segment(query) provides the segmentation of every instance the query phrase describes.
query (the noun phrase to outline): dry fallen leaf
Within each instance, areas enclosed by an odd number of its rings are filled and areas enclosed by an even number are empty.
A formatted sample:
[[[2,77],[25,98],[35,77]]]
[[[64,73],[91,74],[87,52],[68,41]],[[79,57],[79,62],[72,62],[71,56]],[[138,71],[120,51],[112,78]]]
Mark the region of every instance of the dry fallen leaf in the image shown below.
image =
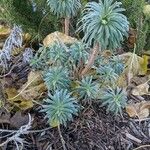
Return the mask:
[[[6,39],[9,35],[11,31],[11,29],[10,28],[6,26],[0,25],[0,39]]]
[[[7,88],[5,89],[8,99],[7,100],[12,104],[18,107],[22,110],[25,110],[33,107],[33,103],[32,100],[24,99],[21,95],[17,95],[19,94],[15,88]]]
[[[5,110],[7,109],[1,108],[0,109],[0,124],[4,124],[5,123],[9,124],[10,123],[10,119],[11,115],[8,111]]]
[[[21,111],[17,111],[10,119],[10,124],[12,127],[19,128],[24,125],[28,123],[29,122],[29,118],[27,114],[22,114]]]
[[[31,71],[28,76],[28,80],[21,88],[20,90],[19,88],[19,92],[21,92],[21,95],[26,99],[36,99],[40,98],[43,93],[47,90],[46,85],[45,86],[44,82],[42,78],[42,75],[40,71]]]
[[[145,83],[139,85],[134,88],[133,89],[131,92],[133,95],[138,96],[146,95],[150,95],[149,89],[149,85],[146,81]]]
[[[108,50],[104,50],[101,55],[102,56],[105,58],[109,58],[113,55],[112,51]]]
[[[122,88],[122,83],[120,82],[123,82],[123,85],[126,86],[129,84],[130,84],[131,79],[135,76],[140,74],[141,70],[142,70],[141,65],[141,63],[142,65],[144,61],[142,57],[141,57],[136,54],[130,52],[126,53],[116,56],[119,58],[124,62],[125,66],[125,68],[119,80],[118,84],[121,85]]]
[[[126,74],[122,73],[117,80],[117,84],[116,82],[117,86],[118,86],[122,88],[126,88],[128,85],[127,81],[127,77]]]
[[[130,104],[126,106],[126,111],[130,117],[138,117],[139,119],[143,119],[148,117],[150,112],[149,113],[150,107],[150,102],[148,101],[143,101],[139,103]]]

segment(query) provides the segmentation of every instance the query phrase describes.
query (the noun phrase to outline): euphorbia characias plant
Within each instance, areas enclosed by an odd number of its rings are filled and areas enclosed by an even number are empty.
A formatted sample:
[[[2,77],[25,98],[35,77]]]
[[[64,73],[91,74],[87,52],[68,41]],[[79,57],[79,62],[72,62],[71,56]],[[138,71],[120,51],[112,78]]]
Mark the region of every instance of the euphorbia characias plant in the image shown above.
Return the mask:
[[[65,34],[68,35],[69,33],[69,28],[70,18],[73,16],[75,16],[78,10],[81,6],[81,4],[80,0],[47,0],[48,5],[49,5],[52,12],[56,15],[58,16],[56,17],[65,18]]]
[[[78,23],[79,28],[78,29],[79,32],[83,31],[84,33],[83,41],[89,46],[93,45],[94,43],[94,47],[89,58],[90,59],[80,75],[84,75],[92,66],[99,52],[99,50],[108,48],[109,49],[115,49],[119,47],[120,46],[124,36],[128,36],[129,24],[125,15],[121,13],[126,10],[122,8],[119,6],[123,3],[119,2],[113,2],[113,0],[99,0],[99,2],[88,2],[85,7],[82,13],[82,16]]]

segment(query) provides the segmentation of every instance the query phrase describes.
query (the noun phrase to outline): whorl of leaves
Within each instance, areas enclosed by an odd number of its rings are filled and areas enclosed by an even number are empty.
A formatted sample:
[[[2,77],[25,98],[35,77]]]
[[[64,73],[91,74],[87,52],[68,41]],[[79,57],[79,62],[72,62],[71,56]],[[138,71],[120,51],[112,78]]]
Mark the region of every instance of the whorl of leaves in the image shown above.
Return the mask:
[[[102,82],[102,84],[104,84],[105,87],[105,84],[110,84],[111,85],[115,84],[115,82],[119,76],[117,75],[119,74],[116,74],[114,69],[109,65],[105,64],[107,65],[101,66],[98,68],[97,67],[97,72],[100,77],[100,79]]]
[[[110,60],[109,64],[113,69],[116,74],[119,75],[122,73],[125,68],[125,66],[121,59],[117,58],[118,57],[114,57]]]
[[[43,76],[45,83],[47,86],[49,90],[55,91],[56,89],[67,88],[68,88],[69,83],[70,83],[68,70],[67,69],[60,66],[61,67],[52,67],[48,69],[48,70],[44,72]]]
[[[103,0],[103,3],[101,0],[99,3],[93,2],[89,2],[85,7],[85,8],[82,13],[82,17],[79,22],[78,25],[79,27],[77,31],[83,31],[84,33],[83,41],[89,45],[91,45],[93,41],[100,43],[102,49],[114,49],[120,46],[121,42],[122,40],[123,42],[123,36],[127,36],[128,35],[127,33],[129,29],[129,23],[127,20],[126,16],[125,16],[121,13],[126,10],[120,7],[121,3],[122,2],[114,2],[113,4],[113,0]]]
[[[79,81],[79,85],[76,89],[76,90],[78,93],[81,99],[87,100],[96,98],[97,95],[99,90],[99,86],[98,83],[93,81],[93,77],[91,76],[86,76],[88,77],[84,77],[81,81],[80,83]]]
[[[48,51],[46,47],[40,47],[39,49],[34,56],[30,61],[30,65],[33,69],[37,70],[35,69],[44,70],[48,68],[47,61],[50,59],[47,57],[49,52]]]
[[[80,0],[47,0],[47,4],[49,5],[52,12],[56,15],[58,16],[56,17],[70,17],[75,16],[78,10],[81,6],[81,4]]]
[[[57,66],[65,66],[65,65],[67,62],[69,57],[68,54],[63,46],[58,42],[57,42],[52,45],[48,47],[40,47],[40,48],[31,61],[30,64],[31,65],[33,69],[39,69],[44,70],[48,68],[49,68],[50,65]]]
[[[69,57],[67,52],[66,51],[66,50],[62,45],[61,43],[57,42],[56,43],[49,47],[47,49],[48,52],[47,55],[48,58],[51,63],[56,65],[60,65],[64,66],[67,62],[68,58]]]
[[[84,63],[87,61],[89,53],[88,53],[86,48],[84,44],[85,43],[79,42],[78,42],[74,43],[74,44],[70,46],[70,49],[71,57],[74,63],[79,62],[77,61],[82,61]]]
[[[116,116],[118,113],[122,114],[122,109],[125,108],[126,104],[127,106],[127,94],[124,89],[122,89],[118,87],[114,88],[114,89],[110,87],[109,87],[102,92],[102,96],[100,98],[102,101],[102,106],[106,106],[107,108],[107,112],[113,112]]]
[[[48,122],[53,126],[58,126],[60,124],[66,125],[66,122],[71,120],[73,119],[73,115],[77,115],[77,114],[79,107],[75,98],[71,97],[71,93],[68,93],[67,90],[56,90],[54,94],[54,95],[49,94],[49,98],[48,98],[44,101],[48,104],[43,105],[43,112],[46,112],[46,116],[44,117],[48,118]]]

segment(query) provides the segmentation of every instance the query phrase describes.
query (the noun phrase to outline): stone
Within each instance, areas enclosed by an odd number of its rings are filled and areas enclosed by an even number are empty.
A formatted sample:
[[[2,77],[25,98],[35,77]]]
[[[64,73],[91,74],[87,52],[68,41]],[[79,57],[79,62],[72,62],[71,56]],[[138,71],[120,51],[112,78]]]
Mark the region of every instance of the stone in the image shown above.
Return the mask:
[[[77,39],[70,36],[68,36],[63,33],[57,31],[55,32],[50,34],[46,36],[44,40],[43,39],[43,44],[46,48],[47,47],[54,44],[55,42],[59,41],[65,44],[72,44],[76,42],[77,40]]]

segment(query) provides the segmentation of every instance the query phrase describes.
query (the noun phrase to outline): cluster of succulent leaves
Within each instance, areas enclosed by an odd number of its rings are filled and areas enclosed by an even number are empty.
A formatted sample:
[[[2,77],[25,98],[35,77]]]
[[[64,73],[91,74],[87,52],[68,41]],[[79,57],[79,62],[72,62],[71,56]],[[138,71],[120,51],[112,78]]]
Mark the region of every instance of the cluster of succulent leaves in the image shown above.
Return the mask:
[[[120,60],[117,56],[113,56],[109,58],[106,58],[101,56],[99,57],[98,57],[95,63],[95,67],[97,75],[95,76],[100,80],[98,81],[102,84],[100,86],[102,87],[107,85],[112,86],[116,85],[116,82],[119,77],[123,72],[123,71],[125,68],[125,66],[121,59]]]
[[[43,108],[45,108],[41,111],[46,112],[46,116],[45,117],[49,119],[49,121],[50,125],[56,127],[54,126],[59,126],[59,124],[67,125],[66,124],[66,122],[71,120],[73,119],[73,115],[77,115],[79,107],[77,102],[76,99],[71,96],[72,94],[70,93],[66,90],[60,89],[62,90],[56,90],[52,96],[49,92],[48,97],[45,101],[48,104],[43,105]]]
[[[94,2],[90,2],[86,4],[81,20],[79,22],[79,27],[78,31],[84,31],[84,36],[82,41],[86,43],[85,45],[81,42],[77,42],[70,45],[65,45],[61,43],[57,42],[47,48],[41,47],[39,51],[35,56],[31,62],[31,66],[35,69],[39,69],[43,71],[43,77],[44,81],[47,86],[49,93],[49,97],[45,100],[46,104],[42,107],[44,107],[43,111],[46,112],[46,116],[49,120],[49,123],[53,126],[57,126],[61,124],[66,124],[66,121],[72,119],[73,115],[77,115],[80,106],[77,102],[77,99],[81,101],[96,100],[101,99],[104,106],[106,105],[108,110],[113,112],[116,114],[121,112],[122,108],[124,108],[126,104],[127,97],[125,92],[121,89],[115,86],[114,86],[118,77],[122,73],[124,66],[122,62],[114,57],[109,59],[107,63],[99,63],[103,61],[97,61],[92,69],[94,69],[94,75],[92,76],[87,74],[86,76],[78,78],[73,74],[74,71],[79,69],[81,65],[85,66],[87,62],[89,55],[89,49],[85,47],[93,45],[93,40],[101,44],[102,50],[107,48],[112,49],[118,48],[123,40],[123,36],[127,36],[128,28],[128,22],[126,17],[120,13],[125,10],[119,6],[122,4],[118,2],[113,3],[113,0],[105,0],[103,1],[99,1],[99,3]],[[66,15],[74,15],[75,10],[78,4],[79,0],[74,0],[70,2],[70,0],[59,0],[55,1],[47,0],[48,4],[54,6],[51,6],[52,10],[56,15],[60,16],[69,17]],[[106,83],[112,86],[112,88],[106,88]],[[65,4],[70,7],[64,11]],[[73,82],[75,83],[75,87],[71,87]],[[71,6],[75,1],[77,5],[72,6]],[[61,11],[56,12],[59,8]],[[68,13],[64,15],[62,12]]]
[[[70,45],[62,45],[61,43],[57,42],[52,45],[48,47],[41,47],[37,53],[35,55],[30,64],[33,69],[38,70],[42,70],[43,74],[43,79],[47,87],[50,94],[46,101],[48,103],[43,106],[46,113],[46,117],[49,118],[49,123],[53,126],[57,126],[60,124],[66,124],[66,121],[72,119],[72,115],[76,114],[79,109],[77,102],[73,96],[72,92],[74,92],[70,90],[71,83],[73,80],[71,74],[73,70],[69,69],[72,68],[77,67],[79,62],[82,61],[83,63],[87,60],[88,56],[88,49],[86,49],[83,43],[79,42],[77,42],[69,46]]]
[[[57,66],[59,67],[52,67],[48,69],[48,70],[43,73],[43,76],[45,83],[50,91],[55,91],[57,89],[67,89],[69,86],[70,81],[69,78],[69,73],[67,69],[60,66],[61,67]]]
[[[48,6],[50,6],[51,11],[56,15],[58,16],[56,17],[70,17],[75,15],[77,11],[81,6],[81,4],[80,0],[47,0]]]
[[[125,107],[127,103],[127,95],[126,91],[118,87],[114,88],[108,87],[107,88],[103,90],[102,94],[101,99],[103,102],[101,106],[105,106],[107,107],[107,111],[110,112],[110,111],[114,113],[116,116],[119,112],[122,116],[122,109],[125,108]]]
[[[128,37],[129,23],[125,15],[122,14],[123,10],[124,12],[126,10],[122,8],[119,6],[123,3],[119,2],[113,2],[113,0],[104,0],[98,2],[100,3],[92,2],[87,3],[82,13],[82,17],[79,22],[78,24],[79,26],[78,31],[83,31],[84,33],[83,41],[87,43],[87,45],[91,45],[93,41],[100,43],[102,49],[114,49],[120,46],[124,36]]]
[[[76,89],[76,90],[79,94],[80,96],[79,98],[83,100],[87,100],[96,99],[97,97],[97,95],[99,91],[99,85],[98,83],[93,81],[93,77],[91,76],[86,76],[88,77],[84,77],[79,83],[79,85]]]

